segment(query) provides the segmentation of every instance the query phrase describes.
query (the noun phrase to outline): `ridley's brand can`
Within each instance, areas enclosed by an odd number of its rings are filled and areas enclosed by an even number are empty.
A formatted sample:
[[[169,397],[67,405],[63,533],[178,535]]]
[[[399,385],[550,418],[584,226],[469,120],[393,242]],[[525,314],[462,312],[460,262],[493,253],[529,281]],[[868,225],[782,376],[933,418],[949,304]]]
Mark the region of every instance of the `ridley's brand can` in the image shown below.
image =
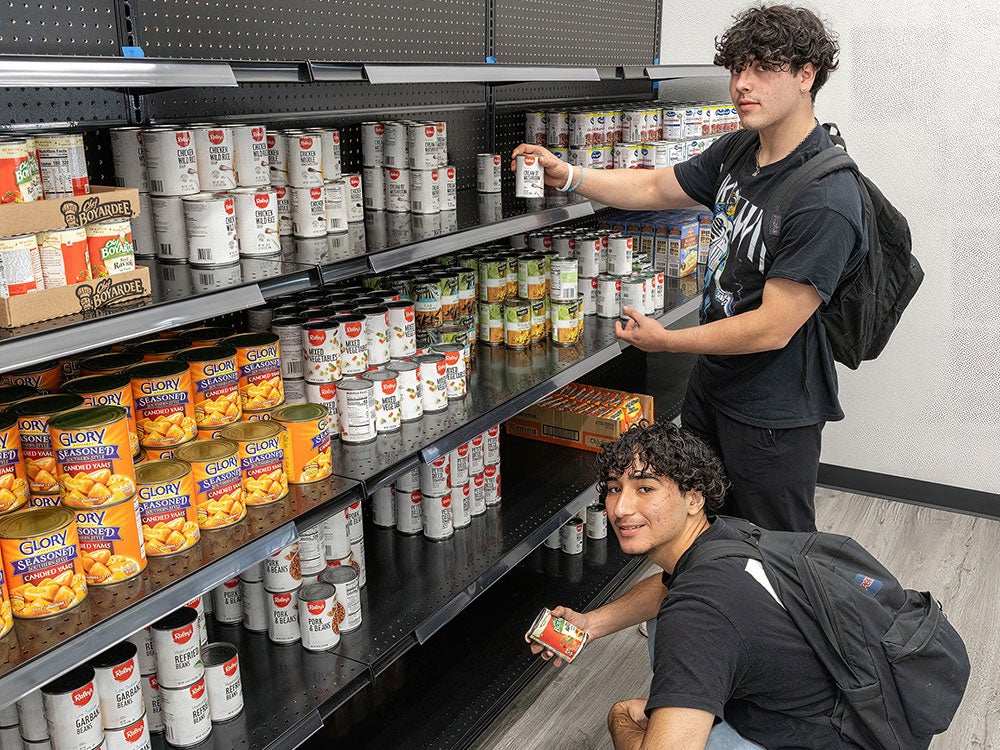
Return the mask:
[[[522,198],[543,198],[545,193],[544,178],[544,171],[538,158],[531,154],[519,154],[516,159],[515,192],[515,197]]]
[[[129,376],[120,373],[115,374],[90,376],[74,379],[63,387],[64,392],[80,395],[84,400],[85,405],[94,407],[101,406],[117,406],[125,409],[132,455],[139,452],[139,441],[135,420],[133,395]]]
[[[265,187],[259,188],[241,188],[233,191],[236,211],[238,249],[241,256],[268,256],[280,252],[280,237],[279,232],[277,194],[273,189]]]
[[[400,394],[397,374],[394,370],[385,369],[369,372],[365,379],[372,381],[373,385],[376,419],[376,433],[393,432],[401,428],[402,421],[401,416]]]
[[[272,419],[282,426],[281,444],[284,455],[284,467],[288,482],[296,484],[315,482],[327,478],[332,472],[332,460],[330,438],[328,430],[329,421],[327,408],[321,405],[308,403],[281,407],[272,413]],[[341,422],[346,420],[341,412]]]
[[[231,190],[237,187],[233,161],[233,140],[232,129],[225,127],[205,126],[191,129],[194,137],[199,185],[202,190],[209,191]]]
[[[354,631],[362,625],[362,614],[359,583],[359,572],[350,566],[332,566],[325,569],[320,575],[320,582],[333,585],[336,590],[336,599],[340,606],[337,607],[337,624],[341,633]]]
[[[137,650],[136,658],[139,666],[140,674],[150,674],[156,671],[155,653],[153,644],[151,628],[147,626],[137,631],[126,639],[135,645]]]
[[[295,237],[305,238],[324,237],[327,232],[325,199],[323,185],[313,187],[290,187],[291,203],[292,230]]]
[[[189,257],[185,228],[183,201],[181,196],[150,196],[150,205],[155,243],[155,256],[159,259],[168,261],[187,262]]]
[[[434,495],[440,497],[445,495],[451,487],[451,478],[449,454],[444,454],[430,463],[420,463],[420,490],[423,495]]]
[[[390,528],[395,526],[395,490],[392,484],[376,489],[371,495],[372,514],[375,525],[384,528]]]
[[[471,476],[471,488],[472,492],[471,501],[471,512],[472,516],[479,516],[486,513],[487,507],[486,501],[485,472],[480,472]]]
[[[102,745],[104,737],[100,704],[96,686],[94,669],[88,666],[79,666],[41,688],[43,703],[51,745],[62,750],[94,750]]]
[[[298,587],[302,581],[299,546],[299,542],[295,541],[289,545],[276,551],[262,561],[264,586],[266,591],[273,592],[289,591]]]
[[[213,642],[206,645],[202,650],[211,721],[216,722],[226,721],[238,715],[243,709],[244,701],[239,666],[239,658],[237,648],[232,644],[221,642]]]
[[[381,167],[364,167],[362,171],[363,195],[364,206],[366,210],[383,211],[387,209],[387,196],[388,188],[387,183],[390,178],[389,170],[385,170]],[[397,188],[400,176],[399,170],[391,170],[396,173]],[[403,180],[407,179],[404,171]]]
[[[11,750],[22,750],[21,745],[22,740],[29,742],[42,742],[48,740],[49,734],[44,711],[43,697],[40,689],[35,689],[4,709],[2,720],[3,726],[12,726],[16,735],[19,731],[20,735],[11,746]]]
[[[591,539],[604,539],[607,535],[607,512],[606,507],[602,504],[587,505],[586,514],[586,536]]]
[[[341,380],[337,385],[337,408],[340,425],[340,437],[344,443],[367,443],[377,438],[377,404],[375,394],[375,383],[370,378],[359,378]],[[396,388],[400,386],[397,381]]]
[[[324,192],[326,227],[328,233],[338,233],[348,231],[349,225],[347,208],[345,203],[344,186],[344,180],[335,180],[324,183]]]
[[[432,345],[433,353],[442,354],[445,358],[447,385],[447,397],[450,401],[464,398],[467,392],[467,377],[466,362],[464,356],[464,347],[457,344],[444,343]]]
[[[153,448],[177,446],[195,437],[197,432],[191,378],[187,363],[176,361],[165,361],[135,365],[126,371],[131,380],[137,428],[140,444],[145,447]]]
[[[17,427],[17,417],[7,412],[0,412],[0,515],[12,512],[27,505],[29,498],[28,482],[22,457],[21,442]]]
[[[142,140],[146,169],[148,175],[150,194],[155,195],[169,195],[174,196],[195,194],[201,190],[199,178],[196,150],[191,130],[151,129],[142,132]]]
[[[240,593],[240,578],[237,576],[225,581],[217,586],[212,592],[214,616],[219,623],[226,624],[239,624],[242,620],[242,601]]]
[[[190,685],[176,688],[168,688],[163,685],[161,676],[160,696],[167,743],[179,747],[187,747],[199,743],[209,735],[212,728],[206,682],[203,676]]]
[[[136,467],[135,473],[138,490],[137,496],[141,521],[141,530],[147,555],[152,556],[170,555],[190,548],[200,540],[200,532],[195,505],[194,483],[190,465],[178,458],[146,462]]]
[[[487,464],[484,469],[485,487],[485,501],[487,506],[492,506],[500,504],[502,498],[501,487],[501,477],[499,465],[493,465]]]
[[[266,137],[270,184],[276,187],[283,187],[288,185],[288,162],[287,139],[284,134],[269,130]]]
[[[134,644],[126,640],[112,647],[97,657],[91,664],[95,671],[95,683],[99,698],[103,723],[110,728],[128,727],[138,721],[143,716],[143,705],[141,680],[137,657],[137,649]]]
[[[438,188],[440,182],[439,169],[415,169],[410,171],[410,209],[413,213],[422,214],[433,214],[441,211],[440,196]]]
[[[197,611],[191,607],[182,607],[153,623],[151,627],[160,689],[169,688],[175,689],[189,685],[202,678],[205,670],[201,656],[201,641],[199,631]]]
[[[340,435],[340,426],[339,413],[336,399],[337,383],[313,383],[305,382],[306,402],[326,406],[329,422],[328,430],[332,439],[338,439]]]
[[[144,715],[126,727],[105,730],[105,750],[151,750],[152,744],[150,737],[151,730],[148,725],[146,717]]]
[[[389,348],[389,312],[387,307],[377,304],[372,305],[363,305],[355,308],[355,314],[365,316],[365,330],[367,345],[369,367],[385,365],[391,358]]]
[[[64,612],[79,604],[88,595],[82,560],[79,555],[79,542],[73,511],[66,508],[45,508],[25,511],[0,518],[0,557],[13,616],[21,618],[38,618]]]
[[[241,576],[240,587],[240,594],[242,609],[242,621],[243,627],[252,632],[258,632],[262,633],[267,631],[267,620],[268,614],[266,604],[267,595],[261,581],[254,581],[244,580]]]
[[[178,352],[173,358],[187,363],[191,379],[195,419],[198,429],[214,428],[239,421],[242,416],[239,392],[239,378],[236,363],[236,349],[231,346],[200,346]]]
[[[268,614],[267,625],[268,636],[271,641],[277,643],[293,643],[300,640],[301,636],[298,618],[298,608],[297,589],[285,592],[267,592],[265,601]]]
[[[56,460],[48,427],[49,420],[58,414],[79,408],[84,404],[84,399],[75,394],[54,394],[29,398],[14,404],[10,410],[17,418],[17,430],[20,437],[22,457],[31,496],[60,493],[60,486],[58,482]]]
[[[437,541],[451,538],[454,534],[454,529],[452,517],[452,493],[449,491],[441,497],[432,496],[424,494],[422,498],[423,512],[422,516],[424,537]]]
[[[416,352],[416,339],[415,308],[413,302],[401,300],[387,303],[389,327],[388,332],[388,345],[390,358],[412,357]]]
[[[337,600],[335,586],[328,583],[315,583],[301,587],[298,591],[299,609],[299,623],[302,646],[309,651],[324,651],[334,647],[340,642],[340,632],[339,623],[347,614]]]
[[[359,314],[345,314],[334,317],[339,324],[336,334],[339,342],[340,350],[340,371],[343,376],[361,375],[368,371],[369,360],[368,337],[366,327],[366,316]]]
[[[602,275],[596,279],[597,283],[597,316],[603,318],[618,318],[621,313],[621,277],[606,275]]]
[[[80,549],[80,556],[88,586],[101,586],[114,584],[137,576],[146,568],[147,560],[142,536],[140,531],[141,525],[137,499],[133,497],[114,504],[91,508],[74,510]]]
[[[437,133],[435,123],[425,122],[408,123],[407,130],[407,166],[413,170],[425,170],[436,169],[439,164]]]
[[[501,189],[501,169],[502,157],[498,154],[481,153],[476,155],[477,173],[477,191],[481,193],[499,193]]]
[[[561,546],[564,553],[573,555],[580,554],[583,550],[584,525],[583,520],[577,517],[570,520],[565,525],[561,527],[560,534]]]
[[[397,489],[395,493],[396,513],[395,525],[399,532],[408,535],[415,535],[422,533],[422,495],[419,489],[409,490]]]
[[[177,449],[174,456],[191,464],[198,523],[202,529],[214,529],[234,525],[246,516],[237,443],[224,439],[195,440]]]
[[[401,418],[404,423],[420,419],[423,415],[423,404],[421,394],[422,390],[419,375],[419,364],[410,360],[400,360],[392,359],[388,367],[397,373],[397,385],[400,398]]]
[[[631,274],[633,269],[633,238],[629,236],[613,236],[609,238],[608,253],[608,274],[616,276],[626,276]]]
[[[295,132],[287,134],[288,182],[293,188],[303,188],[322,187],[324,178],[322,166],[322,139],[316,135],[303,132]]]
[[[183,197],[183,208],[190,265],[211,267],[228,265],[239,261],[239,249],[234,198],[228,195],[211,193],[201,193]]]
[[[237,364],[239,380],[239,390],[242,406],[245,411],[257,411],[269,409],[282,403],[284,398],[281,376],[281,366],[279,337],[269,332],[240,334],[223,340],[221,344],[234,346],[237,351]]]
[[[233,163],[237,184],[242,187],[253,187],[270,185],[269,157],[266,128],[259,125],[240,125],[232,127],[233,143]]]
[[[447,365],[444,355],[436,353],[428,353],[415,356],[412,360],[417,363],[419,368],[418,373],[421,388],[423,411],[427,413],[433,413],[447,410],[448,396]]]
[[[288,493],[288,484],[284,466],[284,454],[281,447],[282,426],[276,422],[266,421],[236,423],[222,429],[222,438],[235,442],[238,446],[244,501],[247,506],[262,505],[280,500]]]
[[[372,121],[361,122],[363,166],[383,166],[384,160],[384,139],[385,127],[383,123]]]
[[[494,425],[487,430],[483,435],[485,440],[484,451],[484,461],[485,465],[497,465],[501,462],[500,445],[500,425]]]
[[[146,712],[146,721],[149,732],[161,732],[165,729],[162,712],[162,702],[160,698],[158,676],[153,673],[142,675],[142,684],[143,700]]]

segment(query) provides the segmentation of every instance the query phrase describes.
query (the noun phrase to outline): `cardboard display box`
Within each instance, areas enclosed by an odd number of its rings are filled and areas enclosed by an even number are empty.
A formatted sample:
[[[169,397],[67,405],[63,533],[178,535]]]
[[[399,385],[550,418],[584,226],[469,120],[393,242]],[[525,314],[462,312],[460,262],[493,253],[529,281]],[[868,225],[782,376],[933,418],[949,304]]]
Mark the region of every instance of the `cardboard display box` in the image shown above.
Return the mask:
[[[506,431],[510,434],[599,453],[605,443],[614,441],[632,425],[643,419],[654,421],[654,401],[651,396],[624,392],[573,383],[537,403],[506,422]]]
[[[95,186],[91,186],[91,193],[87,195],[59,198],[23,203],[0,204],[0,237],[6,237],[80,226],[109,219],[131,218],[140,214],[138,189]]]

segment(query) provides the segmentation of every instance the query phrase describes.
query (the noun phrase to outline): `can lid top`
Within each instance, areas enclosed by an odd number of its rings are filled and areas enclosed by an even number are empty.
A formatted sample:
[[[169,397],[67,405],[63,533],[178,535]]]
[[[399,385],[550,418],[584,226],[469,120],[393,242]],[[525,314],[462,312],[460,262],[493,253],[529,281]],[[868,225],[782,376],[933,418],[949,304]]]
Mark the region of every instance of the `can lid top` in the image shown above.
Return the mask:
[[[137,364],[128,368],[127,372],[131,378],[135,379],[169,377],[179,375],[187,372],[188,367],[186,362],[170,360]]]
[[[73,669],[60,677],[45,685],[41,689],[43,693],[54,695],[61,694],[79,689],[89,683],[94,679],[95,673],[92,667],[86,665],[82,665]],[[94,700],[98,699],[95,691]]]
[[[365,379],[373,381],[382,381],[396,379],[398,376],[398,372],[392,369],[386,368],[370,371],[365,374]]]
[[[336,383],[338,391],[366,390],[373,386],[372,379],[365,377],[363,378],[346,378]],[[299,405],[300,406],[319,406],[323,413],[318,415],[318,409],[315,417],[310,418],[316,418],[327,414],[326,408],[316,404]],[[283,421],[302,421],[311,417],[299,417],[298,419],[294,418],[288,418]],[[297,407],[288,407],[292,409]],[[277,420],[277,416],[273,417]]]
[[[305,585],[300,588],[298,596],[300,601],[313,601],[330,598],[336,596],[336,590],[332,583],[320,582]]]
[[[344,584],[358,579],[359,575],[357,571],[351,566],[343,565],[329,566],[322,571],[320,575],[321,582],[332,584]]]
[[[190,624],[196,621],[198,615],[197,610],[192,607],[186,606],[177,609],[152,624],[151,628],[155,630],[170,630]]]
[[[325,405],[311,403],[303,404],[290,404],[272,410],[272,419],[276,422],[300,422],[311,421],[328,417],[328,409]],[[345,380],[337,383],[338,390],[353,382],[358,382],[361,388],[360,381]]]
[[[157,354],[175,352],[188,347],[188,343],[177,338],[159,339],[159,338],[140,343],[130,347],[131,350],[141,354]]]
[[[418,365],[414,361],[393,359],[388,364],[389,369],[395,370],[397,372],[410,372],[418,369]]]
[[[202,660],[205,667],[208,668],[221,665],[238,655],[238,650],[236,646],[227,642],[211,642],[202,647]]]
[[[277,343],[279,339],[277,335],[269,332],[257,332],[251,333],[237,334],[224,339],[219,343],[240,347],[248,347],[263,346]]]
[[[127,387],[130,382],[130,378],[122,372],[100,374],[75,378],[62,385],[63,392],[81,395],[91,394]]]
[[[121,664],[137,655],[137,648],[133,643],[128,640],[124,640],[108,649],[94,658],[90,665],[96,668],[109,668]],[[135,676],[138,677],[138,671]]]
[[[201,327],[191,328],[178,333],[177,338],[185,341],[206,340],[214,338],[222,339],[233,334],[233,328],[224,326],[199,326]]]
[[[74,394],[52,394],[28,398],[11,405],[10,411],[19,417],[28,416],[50,415],[83,406],[84,401],[81,396]]]
[[[138,485],[172,481],[179,479],[186,475],[190,470],[190,466],[186,461],[174,458],[156,460],[135,465],[135,477]],[[245,423],[249,425],[258,423]]]
[[[128,412],[124,407],[113,405],[104,405],[77,409],[52,417],[49,421],[50,429],[71,430],[76,430],[102,426],[126,418]]]
[[[238,451],[238,446],[234,441],[220,438],[196,440],[179,447],[174,451],[174,457],[189,462],[200,462],[216,460],[234,455]]]
[[[11,539],[20,539],[44,535],[62,528],[75,520],[75,514],[71,509],[64,507],[34,509],[18,513],[14,515],[0,518],[0,538]]]
[[[445,357],[441,354],[432,352],[417,355],[413,357],[413,361],[420,363],[438,363],[444,361]]]
[[[190,340],[185,340],[180,343],[187,347],[174,354],[172,358],[178,360],[186,362],[204,362],[225,359],[235,357],[236,353],[235,347],[231,345],[204,346],[194,347],[190,346]]]

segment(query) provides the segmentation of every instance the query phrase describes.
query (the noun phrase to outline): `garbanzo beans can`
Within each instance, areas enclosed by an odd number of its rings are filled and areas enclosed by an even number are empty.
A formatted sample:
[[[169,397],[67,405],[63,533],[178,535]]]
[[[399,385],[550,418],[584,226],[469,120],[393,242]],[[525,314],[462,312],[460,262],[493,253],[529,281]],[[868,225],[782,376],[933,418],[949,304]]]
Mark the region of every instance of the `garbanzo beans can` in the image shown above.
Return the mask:
[[[115,504],[132,497],[135,492],[134,468],[125,408],[118,406],[85,407],[51,418],[48,426],[56,462],[57,478],[61,488],[62,504],[74,508],[91,508]]]
[[[21,444],[17,424],[17,417],[8,412],[0,412],[0,515],[12,512],[27,505],[29,498],[28,484],[22,457]]]
[[[241,401],[239,391],[239,376],[236,364],[236,348],[229,346],[202,346],[177,352],[174,359],[188,363],[193,388],[195,417],[199,432],[240,421],[242,417]]]
[[[126,410],[132,456],[138,454],[140,448],[134,413],[134,403],[130,379],[127,375],[118,373],[114,374],[90,376],[78,378],[63,385],[63,392],[81,395],[86,406],[103,406],[110,405],[122,407]]]
[[[62,613],[78,605],[87,596],[87,586],[80,554],[77,530],[73,511],[66,508],[46,508],[21,512],[0,519],[0,552],[13,616],[21,618],[39,618]]]
[[[227,426],[222,429],[222,437],[237,443],[244,497],[247,506],[267,504],[282,499],[288,493],[288,481],[284,466],[284,454],[281,447],[282,427],[279,423],[271,421],[252,421]]]
[[[200,530],[195,502],[194,482],[190,464],[177,458],[148,462],[136,468],[137,493],[141,522],[141,529],[148,556],[163,556],[180,552],[191,547],[200,540]]]
[[[60,364],[56,359],[32,367],[11,372],[0,375],[0,386],[29,386],[35,388],[44,393],[55,393],[59,390],[63,380],[62,369]]]
[[[137,429],[141,446],[149,448],[176,446],[194,438],[197,432],[193,399],[193,389],[187,363],[175,361],[142,363],[128,369],[134,399]]]
[[[60,489],[57,477],[56,460],[52,446],[48,426],[49,419],[57,415],[84,406],[83,398],[75,394],[53,394],[26,399],[11,406],[10,410],[17,418],[21,444],[22,456],[29,485],[29,490],[32,495],[59,495]]]
[[[246,515],[246,507],[244,503],[237,443],[224,439],[197,440],[176,450],[174,457],[191,463],[198,523],[202,529],[215,529],[233,525],[241,521]]]
[[[282,438],[281,443],[284,454],[284,468],[289,482],[296,484],[318,481],[330,476],[332,472],[332,462],[331,445],[328,429],[329,421],[327,408],[318,404],[288,405],[275,410],[271,418],[282,426]]]
[[[88,586],[101,586],[114,584],[137,576],[146,568],[147,560],[143,539],[140,531],[141,523],[137,499],[134,495],[128,499],[108,506],[74,510],[80,545],[80,556]]]
[[[239,390],[242,408],[246,410],[265,410],[283,403],[284,397],[281,375],[281,364],[279,339],[277,335],[265,332],[241,334],[224,339],[219,343],[235,347],[237,351],[236,358],[239,380]]]

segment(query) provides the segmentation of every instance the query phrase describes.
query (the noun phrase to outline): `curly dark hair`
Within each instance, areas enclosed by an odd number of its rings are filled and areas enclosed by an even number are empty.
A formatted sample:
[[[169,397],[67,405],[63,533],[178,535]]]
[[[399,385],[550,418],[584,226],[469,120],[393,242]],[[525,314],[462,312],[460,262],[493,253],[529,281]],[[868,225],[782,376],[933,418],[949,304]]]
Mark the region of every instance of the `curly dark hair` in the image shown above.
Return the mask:
[[[608,481],[623,476],[638,458],[642,470],[674,481],[681,492],[695,490],[703,494],[706,512],[715,512],[721,509],[728,485],[722,464],[714,450],[700,438],[672,423],[653,423],[643,420],[626,431],[617,441],[605,445],[596,462],[596,470],[599,476],[598,487],[601,503],[606,501]]]
[[[814,102],[817,93],[838,66],[839,46],[836,35],[826,29],[821,19],[808,9],[783,5],[760,5],[748,9],[734,16],[735,23],[715,40],[716,54],[713,63],[732,71],[742,71],[749,63],[756,63],[775,71],[787,68],[796,75],[806,63],[812,63],[817,72],[810,92]]]

